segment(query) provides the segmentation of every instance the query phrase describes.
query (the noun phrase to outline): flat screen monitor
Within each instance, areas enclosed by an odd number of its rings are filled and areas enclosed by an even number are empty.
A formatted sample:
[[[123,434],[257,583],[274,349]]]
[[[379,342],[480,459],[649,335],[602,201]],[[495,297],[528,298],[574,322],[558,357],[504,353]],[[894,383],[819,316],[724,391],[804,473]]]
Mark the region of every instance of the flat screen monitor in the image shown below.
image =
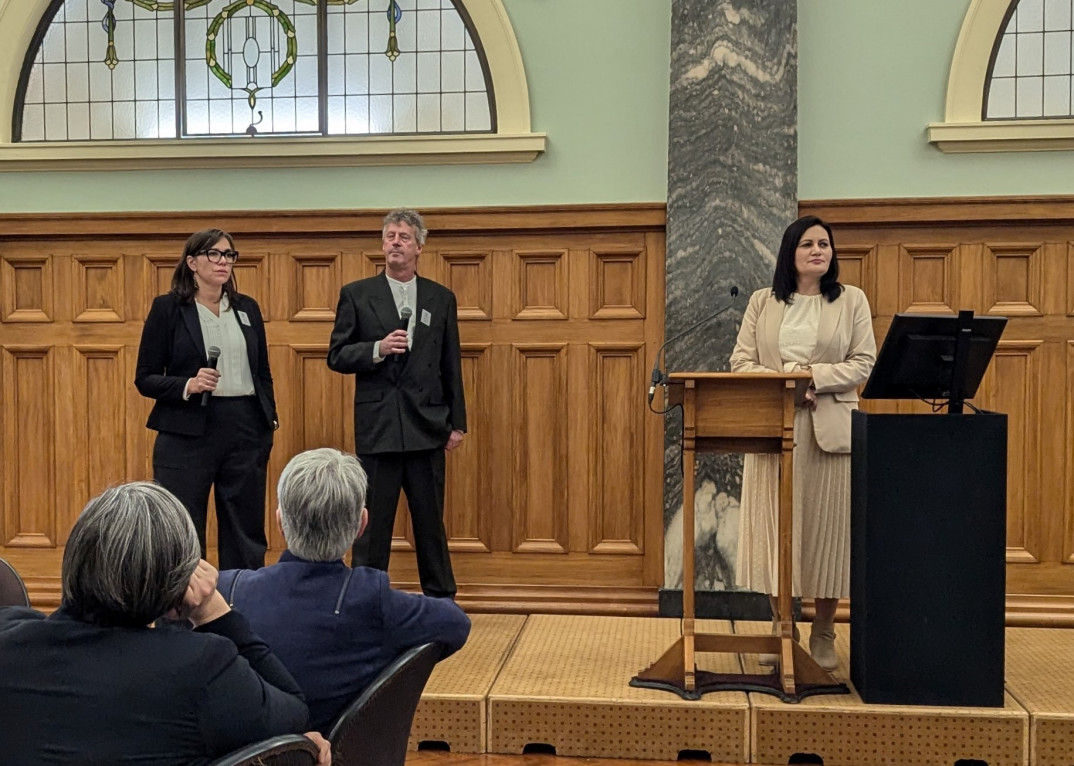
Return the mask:
[[[895,314],[879,354],[875,366],[862,394],[866,399],[916,399],[931,400],[968,399],[975,395],[1008,319],[1001,316],[972,316],[970,312],[963,312],[966,316],[945,315]],[[954,380],[955,349],[962,321],[970,330],[963,378],[961,383]]]

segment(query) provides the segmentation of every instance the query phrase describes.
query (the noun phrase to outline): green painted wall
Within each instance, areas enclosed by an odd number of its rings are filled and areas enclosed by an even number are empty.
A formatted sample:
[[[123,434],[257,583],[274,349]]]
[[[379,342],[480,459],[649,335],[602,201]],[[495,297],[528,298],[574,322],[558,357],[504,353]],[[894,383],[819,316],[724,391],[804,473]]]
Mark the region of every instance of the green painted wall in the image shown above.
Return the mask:
[[[504,0],[520,45],[529,81],[533,131],[548,133],[548,151],[533,164],[415,167],[327,168],[262,170],[0,173],[0,212],[367,208],[409,205],[418,207],[516,205],[599,202],[663,201],[666,197],[670,0]]]
[[[945,155],[926,141],[926,124],[943,120],[950,63],[969,0],[799,0],[799,198],[805,199],[1068,194],[1074,193],[1074,151]]]

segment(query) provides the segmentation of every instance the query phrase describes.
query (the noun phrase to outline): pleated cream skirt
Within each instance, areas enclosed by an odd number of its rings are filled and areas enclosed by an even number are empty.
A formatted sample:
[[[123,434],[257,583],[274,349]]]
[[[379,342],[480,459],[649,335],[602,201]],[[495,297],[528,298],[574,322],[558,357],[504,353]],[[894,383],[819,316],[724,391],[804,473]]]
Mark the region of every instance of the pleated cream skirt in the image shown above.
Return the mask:
[[[824,452],[816,443],[810,410],[803,408],[795,412],[794,430],[795,434],[793,491],[794,501],[793,550],[793,595],[814,598],[849,598],[850,546],[850,455]],[[779,454],[751,454],[745,456],[736,569],[737,584],[746,589],[769,594],[777,594]]]

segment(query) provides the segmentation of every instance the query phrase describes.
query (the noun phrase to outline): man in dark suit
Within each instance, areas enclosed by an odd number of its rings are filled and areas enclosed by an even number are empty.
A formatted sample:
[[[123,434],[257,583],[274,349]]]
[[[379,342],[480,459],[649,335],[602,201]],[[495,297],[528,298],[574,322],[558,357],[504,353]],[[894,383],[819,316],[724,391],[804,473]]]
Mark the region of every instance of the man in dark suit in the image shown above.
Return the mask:
[[[348,568],[342,558],[366,525],[367,477],[357,459],[330,447],[301,452],[290,461],[279,478],[277,518],[288,546],[277,564],[258,570],[221,571],[218,586],[228,603],[241,611],[291,673],[304,692],[310,711],[310,727],[326,734],[343,709],[405,650],[429,642],[440,643],[445,657],[462,647],[470,633],[470,620],[453,601],[393,590],[385,572],[365,567]]]
[[[456,592],[443,523],[445,452],[458,447],[467,428],[455,296],[447,287],[417,275],[418,260],[426,240],[427,230],[419,213],[401,208],[386,215],[382,231],[385,273],[345,285],[341,291],[327,361],[333,371],[355,375],[355,447],[370,480],[368,533],[353,544],[352,565],[387,570],[396,508],[400,490],[405,492],[413,523],[418,567],[423,593],[437,597],[454,597]]]

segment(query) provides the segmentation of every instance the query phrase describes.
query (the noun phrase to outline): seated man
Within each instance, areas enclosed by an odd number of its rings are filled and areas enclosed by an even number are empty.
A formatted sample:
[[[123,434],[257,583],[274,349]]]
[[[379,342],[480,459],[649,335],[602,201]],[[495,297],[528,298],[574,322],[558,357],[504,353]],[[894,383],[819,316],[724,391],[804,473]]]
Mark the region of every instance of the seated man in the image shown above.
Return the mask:
[[[451,599],[439,599],[392,590],[386,572],[365,567],[349,568],[342,558],[365,528],[367,477],[357,458],[327,447],[300,453],[289,462],[279,478],[277,518],[288,546],[277,564],[258,570],[231,570],[220,573],[218,588],[231,605],[241,611],[291,672],[307,697],[311,727],[326,734],[341,710],[404,650],[433,640],[445,646],[444,658],[462,647],[470,631],[470,620]]]

